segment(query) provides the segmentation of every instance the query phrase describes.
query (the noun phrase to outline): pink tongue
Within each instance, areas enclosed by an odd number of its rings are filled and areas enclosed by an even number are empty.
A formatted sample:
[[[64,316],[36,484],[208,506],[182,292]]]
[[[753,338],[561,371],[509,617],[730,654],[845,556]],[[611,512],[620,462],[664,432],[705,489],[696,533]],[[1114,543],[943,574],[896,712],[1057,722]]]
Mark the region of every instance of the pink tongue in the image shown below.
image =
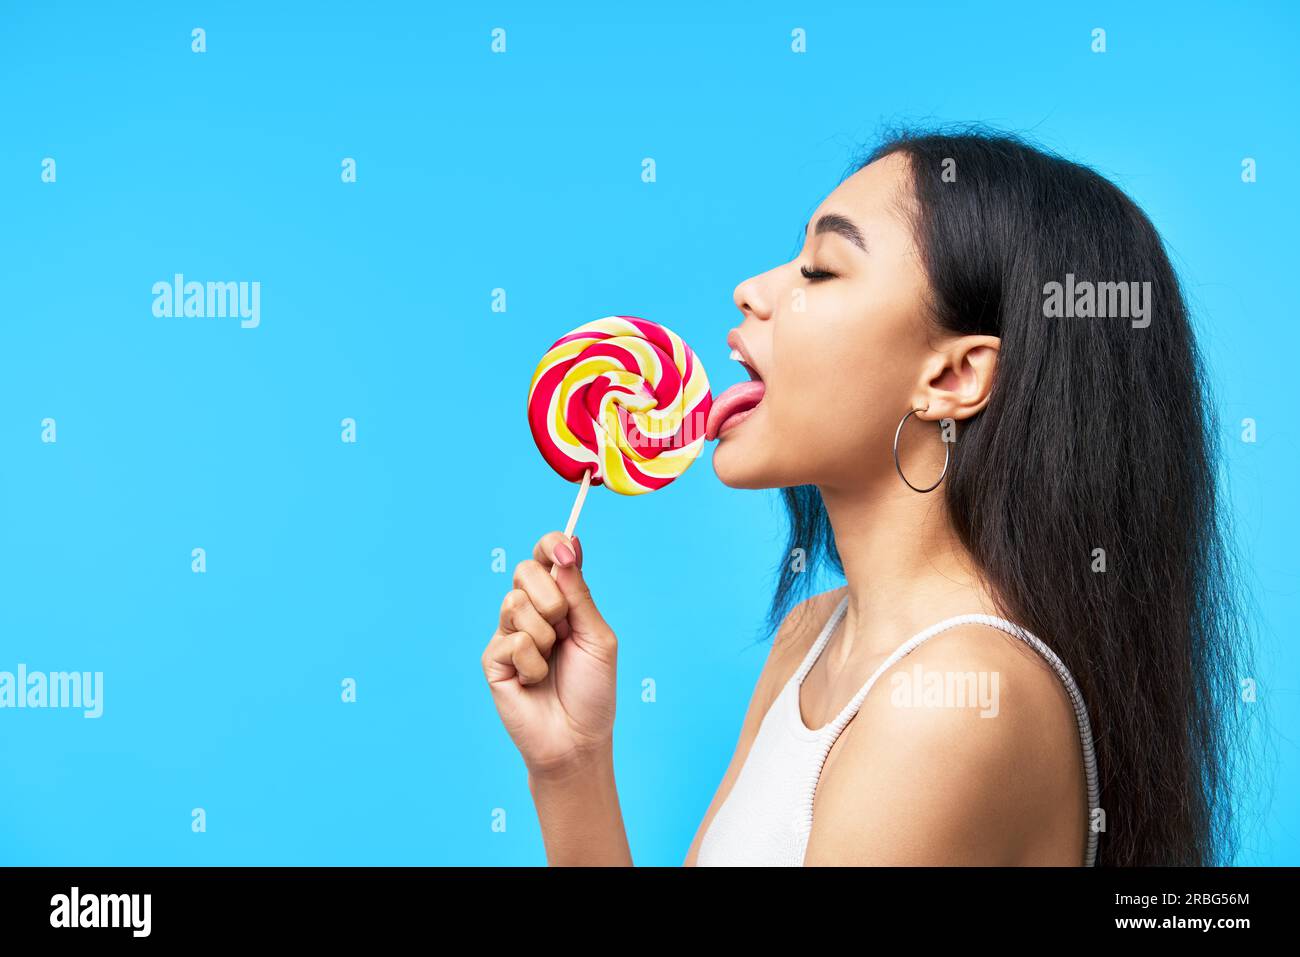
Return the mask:
[[[762,400],[765,393],[765,384],[760,381],[745,381],[732,386],[714,398],[707,420],[705,438],[711,442],[717,437],[720,426],[732,415],[757,406]]]

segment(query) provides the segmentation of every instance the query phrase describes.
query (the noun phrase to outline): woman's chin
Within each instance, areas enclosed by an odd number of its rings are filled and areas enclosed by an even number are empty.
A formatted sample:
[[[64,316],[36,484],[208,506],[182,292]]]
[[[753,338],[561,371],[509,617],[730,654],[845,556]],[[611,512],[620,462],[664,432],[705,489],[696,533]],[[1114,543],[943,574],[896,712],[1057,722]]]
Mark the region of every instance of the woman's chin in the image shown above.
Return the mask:
[[[715,473],[722,482],[729,487],[740,489],[758,489],[774,487],[752,450],[746,452],[745,445],[740,436],[724,435],[714,450],[712,462]]]

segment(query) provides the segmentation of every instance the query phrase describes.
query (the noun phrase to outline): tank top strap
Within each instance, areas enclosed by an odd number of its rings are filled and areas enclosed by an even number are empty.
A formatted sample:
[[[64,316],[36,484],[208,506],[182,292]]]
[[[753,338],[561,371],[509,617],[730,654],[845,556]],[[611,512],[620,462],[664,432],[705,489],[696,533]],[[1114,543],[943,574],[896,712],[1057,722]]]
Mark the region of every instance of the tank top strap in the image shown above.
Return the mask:
[[[848,596],[847,591],[829,617],[821,631],[805,655],[798,669],[787,683],[798,687],[806,677],[824,649],[839,623],[843,618],[846,612],[848,604]]]

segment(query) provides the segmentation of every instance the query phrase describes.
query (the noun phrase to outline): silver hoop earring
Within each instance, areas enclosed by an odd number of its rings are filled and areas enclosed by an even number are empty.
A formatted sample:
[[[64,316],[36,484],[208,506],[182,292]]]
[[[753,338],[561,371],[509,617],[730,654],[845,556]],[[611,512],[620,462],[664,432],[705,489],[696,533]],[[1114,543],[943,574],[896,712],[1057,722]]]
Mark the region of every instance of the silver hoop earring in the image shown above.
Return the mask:
[[[906,413],[900,421],[896,430],[893,446],[893,455],[897,472],[906,485],[914,491],[921,493],[931,492],[941,484],[948,470],[951,450],[951,444],[944,440],[945,454],[945,460],[942,472],[937,481],[928,488],[918,488],[911,483],[903,473],[899,462],[898,443],[903,425],[909,417],[919,412],[927,411],[928,410],[913,409]],[[942,424],[940,424],[941,438],[942,436]]]

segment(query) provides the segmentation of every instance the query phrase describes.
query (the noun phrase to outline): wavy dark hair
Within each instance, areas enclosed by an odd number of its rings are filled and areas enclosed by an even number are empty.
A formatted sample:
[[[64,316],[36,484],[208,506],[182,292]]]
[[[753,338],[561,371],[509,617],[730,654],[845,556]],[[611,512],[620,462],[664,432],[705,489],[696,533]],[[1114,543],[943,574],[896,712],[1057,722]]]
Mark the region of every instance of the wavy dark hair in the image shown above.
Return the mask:
[[[903,210],[915,232],[930,284],[929,319],[940,333],[1000,336],[1001,348],[989,402],[982,412],[961,424],[942,494],[955,529],[996,597],[1001,613],[1046,640],[1075,676],[1088,708],[1095,740],[1104,830],[1099,834],[1098,865],[1204,865],[1230,862],[1237,852],[1229,796],[1245,722],[1238,690],[1249,647],[1233,581],[1232,545],[1216,476],[1218,426],[1182,292],[1161,239],[1143,210],[1101,174],[1000,132],[965,129],[895,133],[850,166],[846,176],[881,157],[900,153],[909,160],[914,194]],[[1149,325],[1139,328],[1124,318],[1045,318],[1045,287],[1069,274],[1079,283],[1150,281]],[[824,504],[814,485],[781,490],[790,516],[789,549],[803,548],[808,570],[823,564],[843,573]],[[813,577],[782,561],[768,625],[779,625]],[[1105,549],[1105,573],[1093,571],[1097,548]]]

